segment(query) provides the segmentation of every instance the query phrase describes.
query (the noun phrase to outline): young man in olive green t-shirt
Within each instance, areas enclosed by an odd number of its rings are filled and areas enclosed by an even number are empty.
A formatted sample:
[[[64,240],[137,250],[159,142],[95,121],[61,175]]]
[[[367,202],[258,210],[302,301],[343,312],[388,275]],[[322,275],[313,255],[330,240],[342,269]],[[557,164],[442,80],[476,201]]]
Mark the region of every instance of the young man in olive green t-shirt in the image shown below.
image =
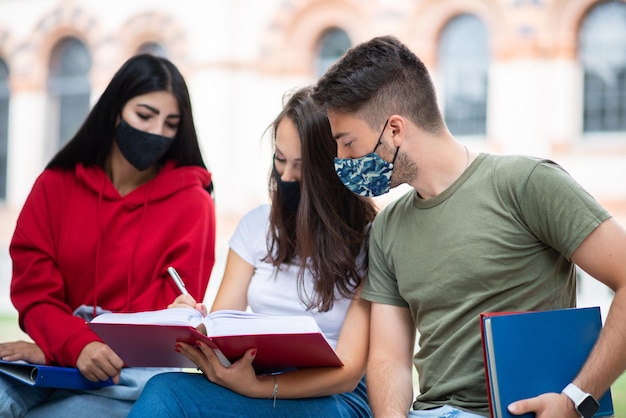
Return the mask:
[[[379,37],[352,48],[320,79],[312,95],[326,109],[338,149],[335,169],[345,185],[356,193],[367,196],[381,195],[398,184],[407,183],[415,189],[383,209],[371,225],[369,274],[361,296],[372,302],[370,346],[367,379],[369,401],[375,416],[448,417],[489,416],[480,338],[479,313],[485,311],[547,310],[575,306],[576,264],[616,292],[599,341],[573,382],[584,396],[599,399],[626,367],[626,332],[622,329],[626,311],[626,231],[560,167],[552,162],[528,157],[475,154],[449,134],[438,107],[434,87],[424,64],[407,48],[393,37]],[[579,401],[563,393],[551,393],[510,404],[509,411],[518,414],[533,412],[543,418],[587,416],[590,412],[576,409]],[[417,368],[421,392],[413,400],[411,363]],[[419,348],[413,359],[416,331],[420,333]]]

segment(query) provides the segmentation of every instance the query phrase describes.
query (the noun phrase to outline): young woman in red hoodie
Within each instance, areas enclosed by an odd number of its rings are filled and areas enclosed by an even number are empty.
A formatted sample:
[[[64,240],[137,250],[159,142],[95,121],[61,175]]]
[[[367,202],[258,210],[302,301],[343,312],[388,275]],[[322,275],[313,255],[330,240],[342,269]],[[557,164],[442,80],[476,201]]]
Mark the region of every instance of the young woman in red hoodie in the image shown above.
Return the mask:
[[[50,162],[36,181],[18,219],[10,250],[13,266],[11,298],[19,313],[19,325],[37,344],[18,342],[0,344],[0,358],[76,367],[90,381],[113,379],[116,385],[88,393],[30,387],[0,375],[0,416],[23,416],[28,410],[29,416],[78,416],[88,410],[89,416],[125,416],[153,370],[122,369],[124,362],[88,328],[86,322],[102,311],[129,312],[163,309],[179,295],[167,272],[168,266],[174,266],[183,278],[191,295],[197,300],[203,299],[214,262],[215,220],[211,175],[203,162],[194,125],[187,86],[180,72],[169,60],[149,55],[139,55],[130,59],[118,70],[76,134]]]

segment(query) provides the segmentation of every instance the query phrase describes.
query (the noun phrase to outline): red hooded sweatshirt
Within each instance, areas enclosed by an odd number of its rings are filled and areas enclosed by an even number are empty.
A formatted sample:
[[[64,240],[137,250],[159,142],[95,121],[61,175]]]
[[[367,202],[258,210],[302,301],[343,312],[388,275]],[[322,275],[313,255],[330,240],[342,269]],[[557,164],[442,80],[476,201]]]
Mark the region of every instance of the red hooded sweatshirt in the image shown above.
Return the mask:
[[[101,167],[77,165],[75,170],[47,169],[37,179],[20,214],[10,246],[13,268],[11,299],[19,314],[20,327],[43,349],[48,363],[75,367],[78,356],[87,343],[101,340],[89,329],[84,320],[72,314],[79,305],[98,306],[116,313],[163,309],[180,294],[166,271],[170,265],[176,268],[192,296],[199,301],[203,299],[215,259],[215,214],[213,200],[205,188],[210,184],[211,176],[205,169],[195,166],[175,167],[174,162],[168,162],[153,179],[122,198]]]

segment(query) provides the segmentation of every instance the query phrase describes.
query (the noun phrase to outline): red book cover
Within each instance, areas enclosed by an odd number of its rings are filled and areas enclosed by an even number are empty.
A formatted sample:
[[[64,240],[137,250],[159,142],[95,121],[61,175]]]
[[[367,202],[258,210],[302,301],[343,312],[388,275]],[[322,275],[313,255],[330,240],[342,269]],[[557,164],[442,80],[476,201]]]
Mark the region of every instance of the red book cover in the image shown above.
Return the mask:
[[[201,340],[214,349],[218,349],[231,362],[237,361],[249,348],[257,348],[257,353],[253,365],[257,373],[277,372],[295,368],[343,366],[342,362],[319,329],[311,330],[312,317],[288,318],[291,322],[287,331],[283,332],[277,329],[283,324],[284,317],[267,317],[270,328],[276,332],[264,332],[260,327],[258,333],[250,333],[250,326],[242,333],[234,331],[229,335],[207,336],[190,325],[124,323],[106,323],[107,317],[102,316],[97,323],[92,321],[89,325],[94,332],[122,358],[128,367],[171,367],[196,368],[194,364],[182,354],[174,351],[176,342],[180,341],[194,344],[196,340]],[[302,332],[297,332],[299,319],[303,323]],[[105,314],[119,316],[132,314]],[[239,321],[247,321],[244,317]]]

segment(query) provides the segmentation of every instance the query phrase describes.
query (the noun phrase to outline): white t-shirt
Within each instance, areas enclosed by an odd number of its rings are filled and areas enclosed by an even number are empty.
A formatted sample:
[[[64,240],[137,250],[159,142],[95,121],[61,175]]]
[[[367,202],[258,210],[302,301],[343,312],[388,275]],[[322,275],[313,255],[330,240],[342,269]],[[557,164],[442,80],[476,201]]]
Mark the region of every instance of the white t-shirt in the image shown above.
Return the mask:
[[[337,299],[329,312],[320,312],[316,309],[307,311],[299,296],[297,277],[299,266],[283,264],[277,274],[273,265],[263,260],[268,253],[267,234],[269,223],[270,205],[264,204],[250,211],[242,218],[229,242],[230,248],[255,268],[248,290],[248,304],[253,312],[272,315],[308,315],[314,317],[320,328],[332,346],[336,347],[337,342],[350,301],[349,299]],[[304,280],[304,287],[307,294],[312,294],[313,285],[311,275],[305,271]]]

